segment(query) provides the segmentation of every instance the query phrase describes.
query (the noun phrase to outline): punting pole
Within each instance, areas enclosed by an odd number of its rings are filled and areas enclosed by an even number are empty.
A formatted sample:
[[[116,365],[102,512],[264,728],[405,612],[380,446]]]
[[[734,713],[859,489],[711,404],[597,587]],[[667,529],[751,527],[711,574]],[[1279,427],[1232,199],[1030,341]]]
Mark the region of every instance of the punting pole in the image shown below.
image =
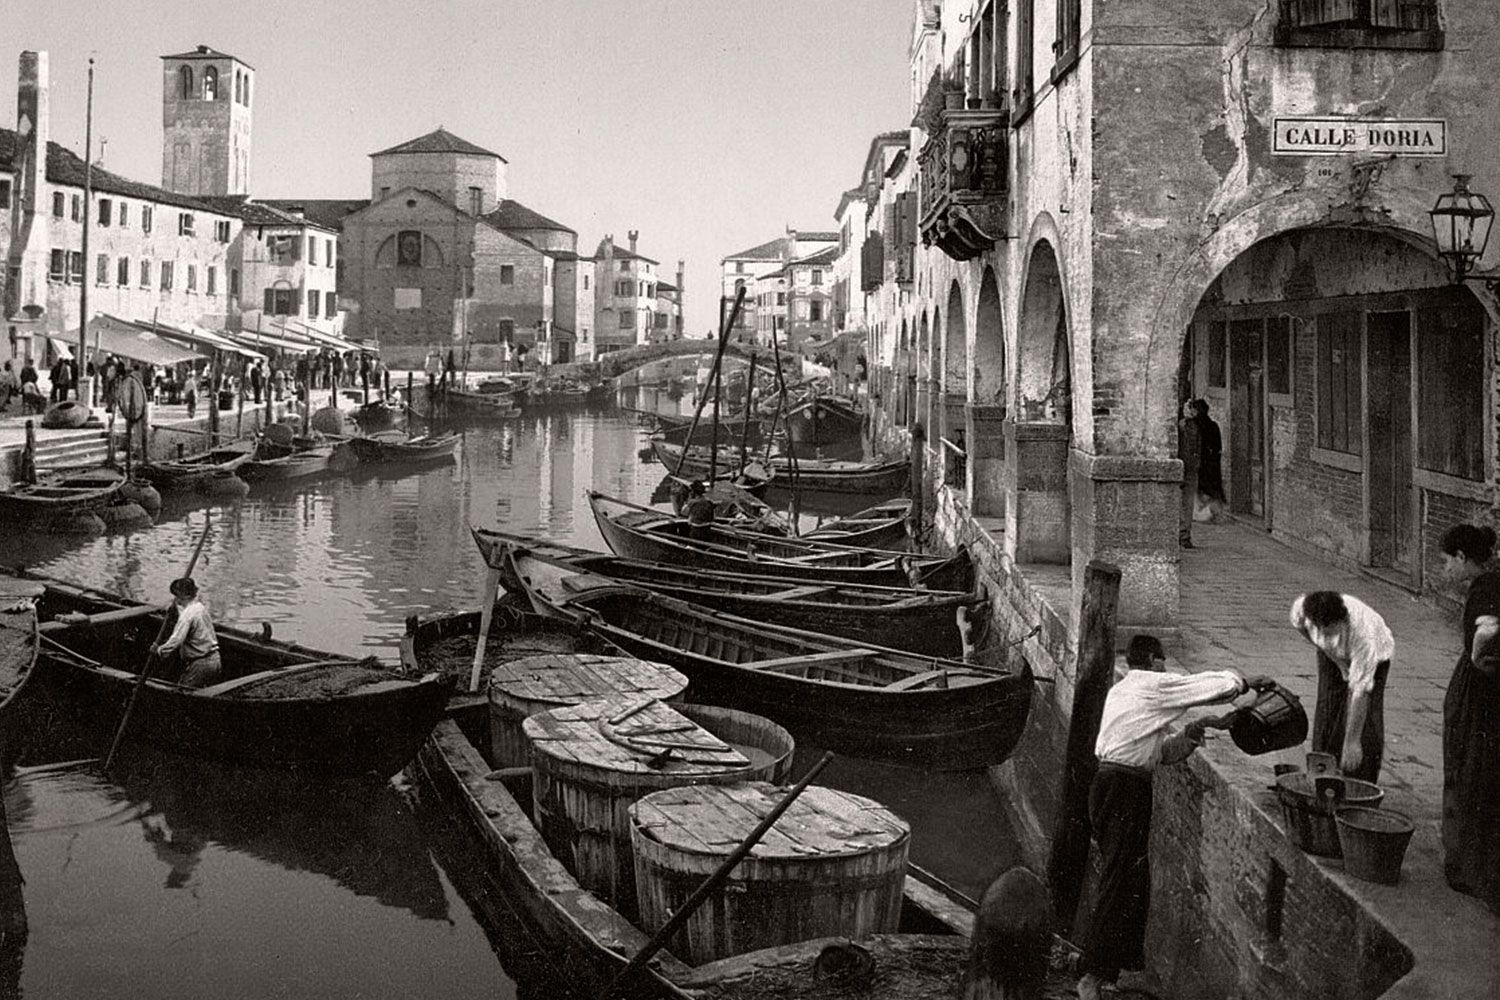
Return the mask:
[[[749,362],[746,389],[746,398],[743,418],[744,422],[739,451],[739,464],[742,470],[747,463],[748,440],[753,410],[755,380],[757,357],[752,350]]]
[[[667,941],[727,878],[735,866],[739,864],[816,777],[834,758],[834,753],[826,752],[783,797],[710,876],[706,878],[686,901],[674,911],[671,917],[643,948],[632,957],[626,967],[602,995],[602,1000],[615,996],[634,974],[642,969]]]
[[[708,377],[711,384],[720,366],[727,342],[728,331],[733,328],[740,312],[745,298],[746,289],[742,286],[737,291],[727,323],[721,322],[719,333],[719,343],[712,371]],[[694,435],[701,417],[702,410],[707,400],[706,390],[700,397],[678,463],[672,474],[680,477],[682,467],[689,453]]]
[[[467,691],[471,693],[478,692],[482,666],[485,658],[488,633],[490,629],[501,580],[500,570],[493,566],[488,566],[481,604],[481,617],[474,660],[471,669]]]

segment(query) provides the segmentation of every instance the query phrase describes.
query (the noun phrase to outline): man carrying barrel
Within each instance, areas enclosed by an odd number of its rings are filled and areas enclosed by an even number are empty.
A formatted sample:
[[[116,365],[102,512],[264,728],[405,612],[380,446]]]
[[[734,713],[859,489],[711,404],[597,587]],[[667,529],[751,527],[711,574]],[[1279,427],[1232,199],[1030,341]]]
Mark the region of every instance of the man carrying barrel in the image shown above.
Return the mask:
[[[1163,646],[1154,636],[1133,636],[1126,657],[1128,672],[1114,683],[1105,700],[1095,752],[1099,762],[1089,795],[1089,819],[1103,865],[1095,903],[1083,943],[1077,992],[1080,1000],[1098,1000],[1105,985],[1113,982],[1123,970],[1142,970],[1144,941],[1150,894],[1149,838],[1152,818],[1152,776],[1158,765],[1182,762],[1201,744],[1206,728],[1228,728],[1230,717],[1194,720],[1177,733],[1171,726],[1191,708],[1227,702],[1252,689],[1263,690],[1276,686],[1272,678],[1259,676],[1248,679],[1234,670],[1211,670],[1188,675],[1165,673]]]
[[[1373,783],[1378,780],[1383,754],[1383,694],[1394,649],[1394,638],[1382,616],[1356,597],[1332,591],[1316,591],[1297,597],[1290,610],[1290,622],[1317,649],[1318,689],[1311,739],[1312,750],[1336,755],[1344,775]]]

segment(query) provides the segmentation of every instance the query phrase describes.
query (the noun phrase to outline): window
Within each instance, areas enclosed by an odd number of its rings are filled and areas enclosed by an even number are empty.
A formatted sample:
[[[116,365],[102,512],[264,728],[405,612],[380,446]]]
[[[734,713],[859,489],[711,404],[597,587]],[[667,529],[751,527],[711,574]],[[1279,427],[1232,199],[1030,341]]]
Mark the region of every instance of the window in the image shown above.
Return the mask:
[[[142,205],[142,231],[149,234],[153,229],[154,211],[153,206],[147,205]]]
[[[1354,455],[1363,454],[1362,428],[1362,359],[1361,338],[1362,314],[1357,312],[1321,314],[1317,320],[1316,391],[1317,447]]]
[[[813,269],[811,273],[811,284],[816,285],[821,285],[823,282],[823,271],[819,269]]]
[[[128,203],[121,201],[118,205],[118,225],[122,228],[128,227]]]
[[[1281,0],[1275,40],[1278,45],[1305,47],[1439,49],[1443,48],[1443,35],[1438,22],[1436,0]]]
[[[391,190],[389,186],[381,186],[379,200],[383,200],[388,197]]]
[[[186,101],[194,98],[194,79],[192,70],[188,65],[179,66],[178,74],[179,86],[179,98]]]
[[[1055,62],[1053,72],[1054,81],[1076,62],[1079,46],[1081,11],[1081,0],[1057,0],[1056,13],[1056,39],[1053,44]]]
[[[230,242],[231,236],[231,225],[229,220],[217,220],[215,223],[215,238],[217,242],[224,243]]]
[[[244,80],[244,105],[248,107],[250,105],[251,97],[251,77],[247,74]]]
[[[470,206],[470,214],[477,216],[481,214],[483,205],[483,193],[482,188],[475,186],[468,187]]]
[[[194,225],[194,217],[192,213],[179,213],[178,236],[192,236],[195,234]]]
[[[141,288],[150,288],[152,285],[152,270],[151,261],[143,259],[140,263],[139,274],[139,283]]]
[[[296,308],[294,296],[296,293],[294,288],[272,288],[264,289],[264,296],[263,311],[268,314],[282,316],[295,314]]]
[[[209,66],[204,71],[202,83],[202,98],[207,101],[214,101],[218,99],[218,72],[215,67]]]
[[[235,82],[234,101],[237,103],[242,103],[244,90],[243,85],[243,74],[238,70],[235,71]]]
[[[79,284],[83,283],[85,276],[85,260],[82,252],[69,251],[68,258],[69,281]]]
[[[631,283],[627,281],[616,281],[614,287],[614,293],[616,297],[629,297],[631,289]]]
[[[1209,324],[1207,343],[1207,380],[1210,388],[1222,388],[1226,387],[1227,339],[1227,328],[1223,322],[1214,322]]]
[[[500,266],[500,283],[503,285],[514,285],[514,265],[505,264]]]
[[[629,268],[629,261],[626,259],[622,259],[619,263],[619,270],[622,272],[628,272]]]
[[[776,292],[776,306],[786,306],[786,292]]]
[[[325,291],[325,316],[331,319],[337,316],[337,299],[335,291]]]
[[[805,299],[799,299],[795,302],[794,309],[795,316],[798,320],[805,321],[809,319],[809,302]]]
[[[8,208],[11,206],[12,188],[12,182],[8,179],[0,179],[0,208]]]
[[[589,326],[582,326],[580,330],[580,338],[582,342],[588,342],[589,338]]]
[[[121,256],[117,261],[116,283],[120,286],[127,286],[130,282],[131,274],[130,261],[128,257]]]
[[[186,290],[189,292],[197,292],[197,268],[196,264],[188,264],[186,268]]]
[[[209,295],[218,295],[217,268],[215,265],[208,265],[206,275],[206,293]]]
[[[1286,395],[1291,394],[1291,356],[1292,320],[1288,317],[1274,317],[1266,320],[1266,387],[1268,393]]]
[[[58,282],[65,282],[67,278],[67,256],[65,250],[54,248],[51,252],[49,270],[49,279]]]
[[[1417,465],[1421,468],[1474,481],[1484,481],[1484,398],[1487,391],[1483,335],[1485,317],[1482,307],[1469,294],[1458,293],[1449,301],[1437,306],[1425,306],[1417,311],[1417,422],[1419,435]]]
[[[238,297],[241,291],[240,282],[240,271],[236,268],[229,269],[229,294],[233,297]]]
[[[76,194],[71,196],[71,207],[70,215],[73,222],[82,221],[83,216],[82,197],[81,195]]]
[[[64,218],[66,209],[66,199],[63,192],[54,192],[53,197],[53,209],[52,213],[54,217],[60,219]]]
[[[307,261],[310,266],[316,266],[318,255],[318,244],[316,238],[309,236],[307,238]]]
[[[327,239],[325,242],[325,255],[324,257],[325,265],[329,267],[334,267],[336,262],[335,248],[336,246],[334,239]]]
[[[619,313],[619,327],[622,329],[632,329],[635,325],[635,314],[633,310],[621,310]]]
[[[422,234],[418,231],[409,230],[399,232],[397,238],[397,266],[420,267],[422,262]]]
[[[163,261],[160,266],[159,275],[159,281],[160,289],[167,292],[173,288],[174,270],[174,263],[171,261]]]
[[[582,278],[583,284],[583,289],[586,291],[590,289],[590,276],[585,273]]]
[[[1014,81],[1013,105],[1017,119],[1023,118],[1031,109],[1034,81],[1033,55],[1034,35],[1033,25],[1035,0],[1017,0],[1016,19],[1016,77]]]
[[[819,300],[812,300],[809,305],[810,312],[809,319],[812,322],[821,322],[823,319],[823,309],[824,303]]]
[[[106,198],[101,198],[97,205],[97,224],[102,227],[106,227],[111,224],[112,212],[112,203],[110,199]]]
[[[320,293],[318,290],[308,289],[306,295],[306,304],[307,314],[309,318],[315,319],[319,317]]]
[[[96,271],[95,282],[99,285],[104,285],[108,284],[110,267],[108,255],[99,253],[96,257]]]
[[[745,273],[745,263],[741,261],[737,261],[735,264],[735,274],[741,274]]]

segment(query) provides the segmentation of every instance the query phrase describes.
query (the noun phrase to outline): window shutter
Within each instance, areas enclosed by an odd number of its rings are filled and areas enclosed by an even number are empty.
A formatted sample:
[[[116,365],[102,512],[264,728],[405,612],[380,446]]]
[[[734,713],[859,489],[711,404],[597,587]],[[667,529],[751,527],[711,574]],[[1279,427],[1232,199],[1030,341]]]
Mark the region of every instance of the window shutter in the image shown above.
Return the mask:
[[[301,241],[297,236],[293,235],[287,239],[290,251],[290,256],[293,261],[301,260]]]
[[[264,302],[263,311],[267,314],[273,314],[275,305],[275,293],[273,288],[266,288],[264,291]]]
[[[1298,26],[1311,26],[1324,25],[1356,20],[1359,15],[1359,0],[1294,0],[1293,5]]]
[[[900,203],[903,215],[902,231],[904,244],[909,245],[915,244],[917,232],[917,207],[915,194],[911,192],[900,195]]]

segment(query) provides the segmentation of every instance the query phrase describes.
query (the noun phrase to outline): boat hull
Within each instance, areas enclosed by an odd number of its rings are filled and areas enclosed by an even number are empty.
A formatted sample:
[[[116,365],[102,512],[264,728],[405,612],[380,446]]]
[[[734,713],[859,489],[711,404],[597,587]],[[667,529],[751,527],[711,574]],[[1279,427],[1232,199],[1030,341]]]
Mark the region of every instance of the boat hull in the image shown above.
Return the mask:
[[[253,483],[290,481],[320,475],[329,471],[335,448],[328,446],[320,446],[315,448],[280,457],[267,459],[253,459],[241,465],[237,471],[240,478]]]

